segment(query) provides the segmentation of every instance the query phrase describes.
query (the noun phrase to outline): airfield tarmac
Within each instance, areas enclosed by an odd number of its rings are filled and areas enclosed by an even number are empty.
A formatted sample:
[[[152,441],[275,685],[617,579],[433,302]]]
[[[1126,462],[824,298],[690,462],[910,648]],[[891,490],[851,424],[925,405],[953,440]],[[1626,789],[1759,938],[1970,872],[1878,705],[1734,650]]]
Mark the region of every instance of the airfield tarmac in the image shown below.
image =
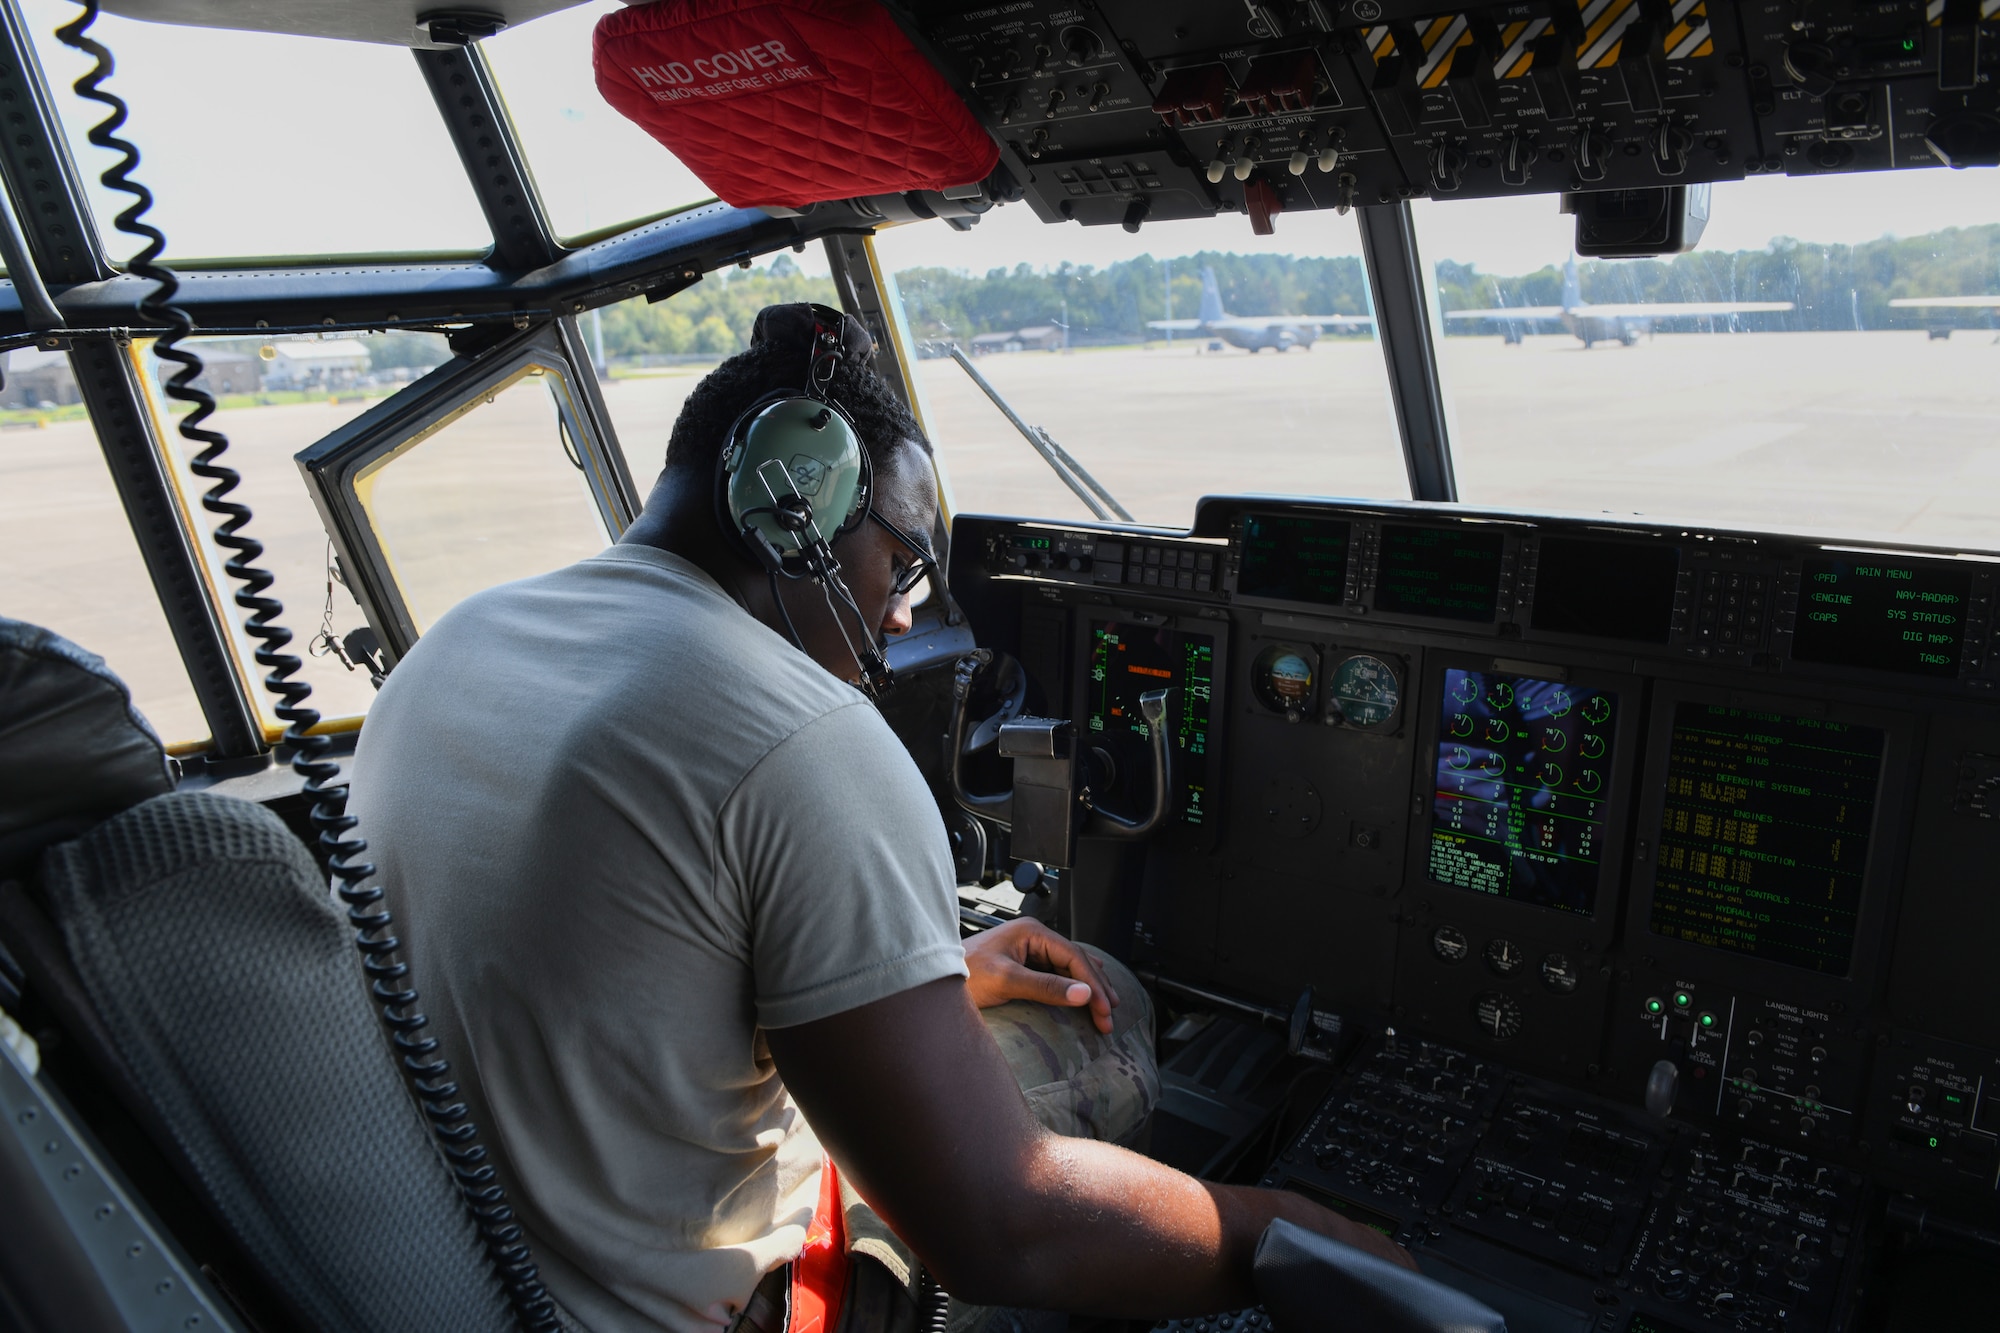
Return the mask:
[[[1461,498],[1482,505],[1593,513],[1605,511],[1862,538],[1873,535],[2000,550],[2000,348],[1991,332],[1967,331],[1934,343],[1919,333],[1678,335],[1588,350],[1568,336],[1445,339],[1441,352]],[[1325,338],[1312,352],[1210,354],[1194,344],[987,356],[977,364],[1028,421],[1044,426],[1143,522],[1184,527],[1200,494],[1249,491],[1402,499],[1408,494],[1381,362],[1372,341]],[[203,735],[200,717],[88,427],[81,421],[0,432],[0,613],[50,626],[105,656],[133,685],[136,700],[170,740]],[[536,385],[523,384],[463,419],[448,444],[426,443],[384,473],[410,472],[389,494],[411,579],[422,581],[427,618],[473,587],[549,568],[587,552],[597,541],[577,476],[562,459],[549,407]],[[316,632],[326,597],[325,536],[291,456],[369,406],[350,402],[236,409],[220,415],[284,601],[301,640]],[[951,360],[919,363],[927,419],[959,510],[1079,518],[1089,515]],[[655,476],[674,416],[704,367],[617,378],[604,391],[640,490]],[[307,674],[329,716],[365,710],[371,687],[330,659],[308,658]],[[342,632],[362,622],[357,606],[336,586],[333,625]]]

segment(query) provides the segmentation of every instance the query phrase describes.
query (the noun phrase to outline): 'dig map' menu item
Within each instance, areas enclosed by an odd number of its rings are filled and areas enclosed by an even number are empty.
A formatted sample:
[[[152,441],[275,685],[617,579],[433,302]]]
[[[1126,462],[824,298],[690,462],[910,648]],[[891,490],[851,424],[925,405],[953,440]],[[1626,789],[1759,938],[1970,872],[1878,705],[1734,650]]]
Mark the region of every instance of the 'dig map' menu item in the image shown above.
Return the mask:
[[[1616,719],[1616,697],[1603,690],[1525,677],[1451,669],[1445,672],[1437,726],[1435,780],[1428,858],[1429,877],[1438,883],[1586,915],[1595,910]]]

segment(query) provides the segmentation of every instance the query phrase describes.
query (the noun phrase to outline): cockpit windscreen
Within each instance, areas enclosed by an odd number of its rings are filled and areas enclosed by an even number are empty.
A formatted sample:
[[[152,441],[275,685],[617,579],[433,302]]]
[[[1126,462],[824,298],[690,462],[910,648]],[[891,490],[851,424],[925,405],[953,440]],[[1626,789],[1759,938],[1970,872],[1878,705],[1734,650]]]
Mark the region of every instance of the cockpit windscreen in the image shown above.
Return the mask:
[[[1430,878],[1438,883],[1585,915],[1594,913],[1599,882],[1616,720],[1616,696],[1606,691],[1527,677],[1448,669],[1445,673],[1437,722],[1435,778],[1428,856]]]

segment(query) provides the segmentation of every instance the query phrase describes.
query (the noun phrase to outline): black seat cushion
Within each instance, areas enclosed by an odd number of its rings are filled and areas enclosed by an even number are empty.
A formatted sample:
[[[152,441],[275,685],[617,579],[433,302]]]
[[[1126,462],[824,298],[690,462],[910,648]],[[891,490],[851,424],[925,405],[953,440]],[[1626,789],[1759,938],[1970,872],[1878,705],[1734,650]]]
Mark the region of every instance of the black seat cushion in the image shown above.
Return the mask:
[[[132,705],[128,689],[100,658],[46,629],[0,616],[0,879],[20,875],[42,848],[72,836],[137,803],[173,790],[176,782],[159,738]]]
[[[403,1086],[363,986],[357,952],[309,853],[276,816],[256,804],[207,793],[159,795],[44,853],[39,884],[86,992],[134,1080],[197,1179],[193,1182],[250,1257],[311,1327],[327,1330],[499,1330],[514,1327],[503,1292],[423,1121]]]

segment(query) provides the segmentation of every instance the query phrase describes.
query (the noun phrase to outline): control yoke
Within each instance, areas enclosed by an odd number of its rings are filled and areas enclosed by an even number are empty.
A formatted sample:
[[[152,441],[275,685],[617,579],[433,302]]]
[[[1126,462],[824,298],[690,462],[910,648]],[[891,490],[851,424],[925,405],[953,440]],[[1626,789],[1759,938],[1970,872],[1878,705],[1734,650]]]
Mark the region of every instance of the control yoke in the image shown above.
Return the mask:
[[[1012,761],[1014,786],[1006,792],[978,795],[967,790],[964,779],[968,707],[975,680],[994,658],[992,651],[981,648],[958,661],[953,682],[954,703],[949,736],[949,780],[953,798],[967,811],[1010,828],[1012,857],[1065,868],[1074,864],[1077,836],[1142,839],[1166,824],[1171,808],[1175,767],[1167,723],[1171,689],[1148,691],[1138,699],[1149,734],[1153,769],[1148,813],[1133,819],[1096,806],[1094,793],[1110,786],[1117,778],[1116,764],[1105,749],[1080,745],[1071,719],[1013,717],[1003,721],[998,730],[998,754]]]

